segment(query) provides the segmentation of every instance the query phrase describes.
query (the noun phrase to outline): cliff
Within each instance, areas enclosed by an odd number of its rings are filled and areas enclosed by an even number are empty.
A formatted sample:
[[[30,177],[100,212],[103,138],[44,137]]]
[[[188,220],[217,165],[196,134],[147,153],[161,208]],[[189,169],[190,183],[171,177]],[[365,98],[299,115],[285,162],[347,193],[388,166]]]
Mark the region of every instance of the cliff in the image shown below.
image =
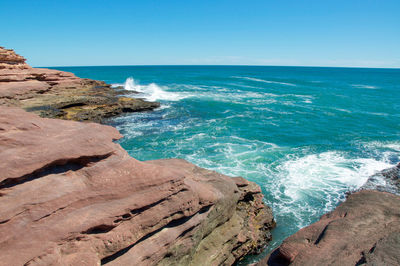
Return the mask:
[[[159,107],[159,103],[146,101],[123,96],[129,92],[125,91],[118,91],[113,89],[107,84],[101,81],[79,78],[71,73],[56,70],[40,68],[33,68],[26,64],[24,58],[18,55],[13,51],[0,47],[0,105],[20,107],[28,111],[34,112],[43,117],[64,119],[82,121],[93,121],[100,122],[105,118],[111,117],[126,112],[131,112],[151,110]]]
[[[261,250],[270,238],[270,230],[274,225],[271,209],[263,204],[261,190],[257,185],[242,178],[232,178],[198,167],[183,160],[176,159],[141,162],[132,158],[114,141],[122,137],[116,129],[100,124],[41,118],[18,108],[0,106],[0,206],[0,265],[97,265],[101,264],[118,265],[230,265],[245,255]]]

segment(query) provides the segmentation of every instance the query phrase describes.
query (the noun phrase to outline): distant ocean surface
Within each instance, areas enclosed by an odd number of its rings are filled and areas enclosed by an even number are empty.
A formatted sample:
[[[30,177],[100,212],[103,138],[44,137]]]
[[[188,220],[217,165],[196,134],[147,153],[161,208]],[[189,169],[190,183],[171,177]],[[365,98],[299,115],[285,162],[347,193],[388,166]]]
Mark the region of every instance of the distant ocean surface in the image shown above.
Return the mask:
[[[281,241],[301,228],[318,220],[321,215],[334,209],[345,197],[346,192],[360,187],[375,172],[392,166],[400,161],[400,69],[325,68],[311,67],[196,66],[112,66],[108,67],[58,67],[57,69],[72,72],[81,77],[100,80],[141,93],[133,96],[163,103],[160,108],[152,112],[127,114],[110,121],[125,137],[119,142],[132,156],[140,160],[150,160],[164,158],[183,158],[202,167],[218,171],[229,176],[242,176],[261,185],[267,204],[272,207],[278,225],[273,234],[273,240],[267,252],[277,246]]]

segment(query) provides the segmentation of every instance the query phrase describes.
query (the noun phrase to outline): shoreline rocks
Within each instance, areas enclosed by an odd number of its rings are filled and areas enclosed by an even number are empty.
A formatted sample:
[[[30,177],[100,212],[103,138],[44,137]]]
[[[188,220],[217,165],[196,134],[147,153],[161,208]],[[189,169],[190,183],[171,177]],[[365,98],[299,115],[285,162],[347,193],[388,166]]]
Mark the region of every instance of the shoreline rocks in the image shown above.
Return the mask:
[[[400,207],[399,184],[400,163],[397,166],[384,170],[370,177],[366,184],[358,191],[349,194],[345,202],[341,203],[335,210],[322,216],[320,220],[300,230],[283,241],[281,245],[255,265],[270,265],[274,266],[283,265],[400,265],[400,221]]]
[[[270,231],[275,225],[271,210],[262,201],[263,196],[259,186],[242,178],[232,178],[196,166],[183,160],[175,159],[140,162],[131,157],[114,141],[122,137],[115,128],[94,123],[85,123],[55,119],[41,118],[18,108],[0,106],[0,205],[0,265],[101,265],[231,265],[247,254],[259,252],[270,239]]]
[[[115,90],[109,85],[101,81],[79,78],[71,73],[51,69],[37,68],[33,68],[25,63],[26,59],[18,55],[12,50],[0,47],[0,106],[13,106],[22,108],[28,111],[36,113],[42,117],[63,119],[81,121],[90,121],[101,122],[106,118],[129,112],[136,112],[153,110],[161,105],[156,102],[149,102],[144,100],[121,96],[125,93]]]
[[[400,196],[400,163],[395,166],[381,171],[371,176],[367,181],[360,189],[363,190],[375,190],[392,193]]]

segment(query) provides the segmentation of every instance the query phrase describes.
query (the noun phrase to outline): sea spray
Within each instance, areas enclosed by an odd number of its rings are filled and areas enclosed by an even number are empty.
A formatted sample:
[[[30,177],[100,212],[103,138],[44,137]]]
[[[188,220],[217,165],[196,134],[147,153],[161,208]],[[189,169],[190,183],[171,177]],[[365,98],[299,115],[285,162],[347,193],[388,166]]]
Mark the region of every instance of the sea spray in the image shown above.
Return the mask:
[[[123,86],[125,90],[130,91],[138,92],[140,94],[134,96],[139,98],[143,98],[149,101],[157,101],[161,100],[170,101],[177,101],[186,97],[177,93],[169,92],[166,86],[161,87],[155,83],[151,83],[146,85],[139,84],[133,77],[129,77],[123,84],[117,83],[112,85],[115,87],[119,86]]]

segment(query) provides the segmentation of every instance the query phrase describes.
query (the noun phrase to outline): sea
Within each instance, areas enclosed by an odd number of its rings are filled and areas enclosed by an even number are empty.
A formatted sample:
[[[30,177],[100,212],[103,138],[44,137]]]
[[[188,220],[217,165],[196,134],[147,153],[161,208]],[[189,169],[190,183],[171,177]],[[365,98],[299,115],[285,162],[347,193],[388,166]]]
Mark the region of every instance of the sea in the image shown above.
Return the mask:
[[[60,70],[72,72],[79,77],[102,80],[116,87],[123,86],[126,90],[140,93],[128,93],[126,96],[161,102],[161,107],[151,112],[125,114],[108,121],[125,136],[118,143],[138,160],[151,160],[163,158],[182,158],[197,165],[231,176],[241,176],[261,186],[267,204],[272,207],[277,226],[272,233],[273,240],[263,254],[247,258],[242,264],[255,261],[276,247],[287,237],[304,227],[318,220],[320,216],[332,210],[345,199],[347,192],[356,190],[362,186],[370,176],[379,171],[396,165],[400,160],[400,69],[343,68],[256,66],[103,66],[99,67],[55,67]],[[380,185],[385,185],[385,180],[380,180]]]

